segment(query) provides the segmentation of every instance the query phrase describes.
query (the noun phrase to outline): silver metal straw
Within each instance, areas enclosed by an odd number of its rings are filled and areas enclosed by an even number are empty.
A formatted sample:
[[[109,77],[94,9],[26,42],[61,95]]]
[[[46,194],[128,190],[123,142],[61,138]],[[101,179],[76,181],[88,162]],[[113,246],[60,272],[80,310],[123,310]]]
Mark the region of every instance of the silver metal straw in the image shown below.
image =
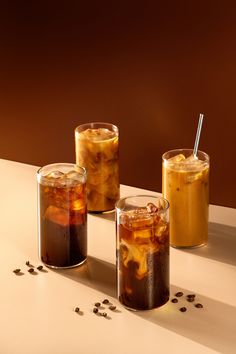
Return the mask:
[[[198,148],[200,137],[201,131],[203,120],[204,115],[200,113],[199,118],[197,131],[195,141],[193,153],[194,157],[197,158],[197,154]]]

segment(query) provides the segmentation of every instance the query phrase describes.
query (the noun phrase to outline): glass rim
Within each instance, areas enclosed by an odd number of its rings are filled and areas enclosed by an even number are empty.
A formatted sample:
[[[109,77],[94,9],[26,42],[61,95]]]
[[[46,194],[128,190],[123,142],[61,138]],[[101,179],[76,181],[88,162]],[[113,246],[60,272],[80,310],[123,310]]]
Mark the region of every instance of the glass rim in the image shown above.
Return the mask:
[[[169,150],[162,154],[162,159],[163,163],[164,161],[168,162],[168,159],[166,159],[166,155],[172,153],[180,153],[185,151],[188,152],[193,152],[193,149],[191,148],[181,148],[177,149],[173,149]],[[198,150],[198,154],[199,153],[203,155],[205,159],[204,161],[202,160],[200,161],[206,162],[210,162],[210,156],[208,154],[201,150]],[[171,162],[177,164],[183,162],[181,161],[177,162]],[[193,162],[189,162],[189,164],[195,163]]]
[[[74,129],[76,134],[77,131],[78,133],[84,130],[83,128],[87,128],[85,127],[92,129],[97,129],[93,127],[93,126],[97,125],[101,127],[105,127],[106,126],[112,128],[111,130],[117,133],[119,132],[119,130],[117,126],[112,123],[102,122],[98,121],[100,122],[92,122],[84,123],[79,125]]]
[[[85,168],[81,166],[74,163],[67,163],[60,162],[56,163],[53,163],[45,165],[41,167],[37,170],[37,176],[40,176],[45,177],[42,174],[43,170],[52,167],[61,166],[68,167],[72,167],[74,169],[78,169],[78,167],[81,171],[81,175],[85,177],[87,176],[87,172]]]
[[[152,194],[137,194],[135,195],[131,195],[120,198],[115,204],[115,209],[118,210],[123,211],[121,212],[126,213],[130,212],[128,210],[126,211],[119,207],[119,203],[120,203],[127,199],[144,197],[147,198],[153,198],[164,201],[165,203],[165,207],[162,208],[164,209],[158,210],[155,212],[148,212],[149,215],[153,215],[163,213],[168,211],[170,206],[168,200],[161,195],[160,196],[156,196]]]

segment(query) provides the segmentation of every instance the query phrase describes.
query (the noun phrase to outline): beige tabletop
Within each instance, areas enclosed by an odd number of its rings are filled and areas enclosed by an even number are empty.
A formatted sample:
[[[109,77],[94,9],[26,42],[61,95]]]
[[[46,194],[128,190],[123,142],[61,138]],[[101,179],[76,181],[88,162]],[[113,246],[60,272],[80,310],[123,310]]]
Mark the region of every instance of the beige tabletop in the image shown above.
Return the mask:
[[[145,312],[132,312],[123,308],[116,299],[115,246],[115,231],[114,214],[88,216],[88,247],[89,255],[87,263],[80,267],[68,270],[40,272],[35,275],[28,274],[25,263],[28,259],[34,265],[41,264],[38,258],[37,213],[37,194],[36,175],[37,167],[0,159],[0,216],[0,277],[1,281],[0,302],[0,354],[20,353],[29,354],[41,353],[45,354],[96,353],[106,354],[173,353],[236,353],[236,210],[217,206],[210,206],[209,241],[207,246],[193,250],[182,251],[171,248],[171,297],[177,291],[182,291],[186,294],[195,293],[198,301],[204,305],[204,309],[197,309],[183,298],[176,304],[170,302],[158,309]],[[94,303],[107,297],[119,310],[113,314],[110,310],[108,319],[96,316],[92,311]],[[122,185],[121,190],[122,196],[140,193],[145,194],[153,192]],[[17,276],[12,272],[16,268],[21,268],[25,275]],[[187,312],[183,313],[179,311],[180,304],[187,307]],[[81,307],[81,315],[74,312],[75,306]]]

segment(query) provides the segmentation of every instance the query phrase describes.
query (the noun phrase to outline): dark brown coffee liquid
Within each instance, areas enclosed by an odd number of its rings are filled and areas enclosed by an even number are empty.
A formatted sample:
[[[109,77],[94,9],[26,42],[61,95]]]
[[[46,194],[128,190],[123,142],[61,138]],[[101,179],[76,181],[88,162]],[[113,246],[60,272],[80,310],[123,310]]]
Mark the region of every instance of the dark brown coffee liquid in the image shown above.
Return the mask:
[[[78,182],[65,179],[65,184],[63,179],[53,180],[50,185],[50,178],[43,180],[44,184],[39,185],[39,190],[40,236],[39,248],[41,260],[47,265],[54,267],[72,267],[81,264],[87,258],[87,221],[86,198],[86,185]]]
[[[46,265],[58,267],[69,267],[77,265],[81,263],[86,259],[87,251],[87,223],[85,222],[81,225],[79,224],[63,226],[46,219],[41,221],[41,259]]]
[[[138,264],[137,262],[129,261],[127,268],[120,261],[119,292],[119,301],[128,308],[138,310],[149,310],[161,306],[167,302],[169,298],[169,254],[168,249],[164,250],[161,250],[152,254],[148,255],[147,259],[148,267],[148,274],[141,279],[137,279],[136,275]]]
[[[151,216],[142,213],[142,209],[138,209],[122,216],[118,221],[117,232],[119,247],[117,254],[117,264],[118,296],[119,300],[125,307],[135,310],[148,310],[159,307],[167,302],[169,298],[169,224],[157,215]]]

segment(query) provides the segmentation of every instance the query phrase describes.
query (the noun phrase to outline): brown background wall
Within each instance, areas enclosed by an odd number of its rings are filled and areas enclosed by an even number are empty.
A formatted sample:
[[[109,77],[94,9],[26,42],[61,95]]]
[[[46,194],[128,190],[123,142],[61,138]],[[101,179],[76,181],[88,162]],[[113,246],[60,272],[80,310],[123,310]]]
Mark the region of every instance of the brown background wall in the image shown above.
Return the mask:
[[[211,155],[211,203],[236,207],[235,183],[236,179],[235,139],[236,121],[235,87],[236,81],[236,15],[234,2],[197,1],[145,2],[112,2],[92,1],[87,5],[81,1],[1,1],[0,46],[1,50],[0,65],[0,157],[32,164],[39,165],[60,161],[75,161],[73,128],[82,123],[92,121],[104,121],[119,125],[121,138],[120,160],[121,168],[121,183],[138,186],[157,191],[161,191],[161,154],[172,148],[193,146],[199,112],[203,112],[205,116],[200,148]]]

